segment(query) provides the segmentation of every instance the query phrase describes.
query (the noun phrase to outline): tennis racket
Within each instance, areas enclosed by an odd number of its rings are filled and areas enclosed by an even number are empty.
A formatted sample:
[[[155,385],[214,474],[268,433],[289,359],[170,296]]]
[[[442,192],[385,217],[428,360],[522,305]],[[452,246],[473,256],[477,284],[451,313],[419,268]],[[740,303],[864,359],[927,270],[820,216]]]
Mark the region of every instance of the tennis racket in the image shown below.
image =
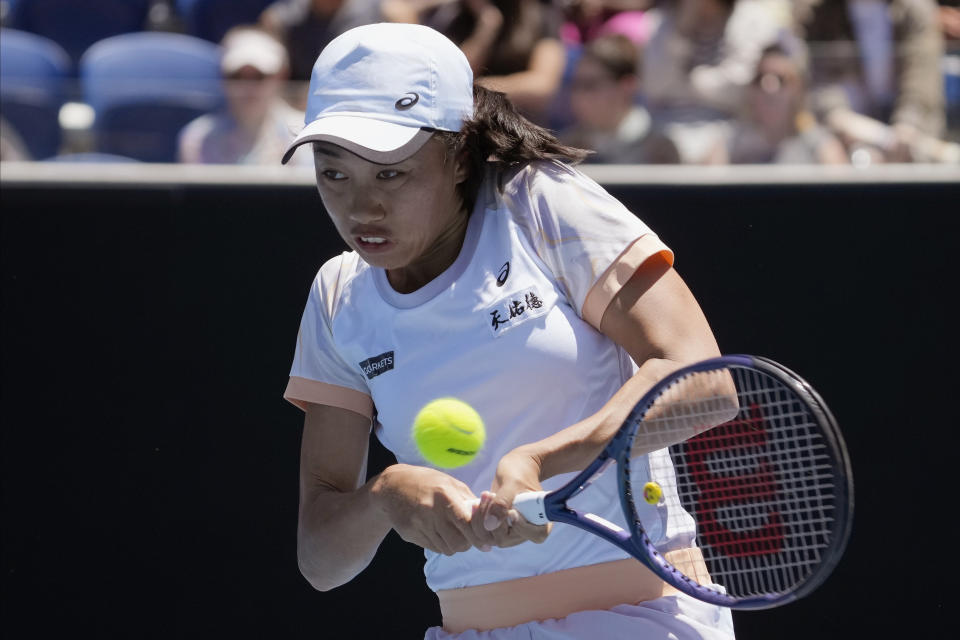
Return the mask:
[[[515,496],[514,507],[531,523],[561,522],[578,527],[609,541],[631,554],[668,584],[697,599],[735,609],[761,609],[783,605],[807,595],[824,582],[841,557],[850,533],[853,508],[852,474],[846,448],[832,414],[812,387],[792,371],[768,359],[734,354],[707,360],[681,369],[662,380],[643,397],[596,460],[564,486],[554,491],[525,492]],[[613,463],[617,464],[620,499],[628,530],[595,515],[571,508],[568,503]],[[690,549],[658,550],[641,521],[641,513],[651,519],[663,516],[696,520],[695,546]]]

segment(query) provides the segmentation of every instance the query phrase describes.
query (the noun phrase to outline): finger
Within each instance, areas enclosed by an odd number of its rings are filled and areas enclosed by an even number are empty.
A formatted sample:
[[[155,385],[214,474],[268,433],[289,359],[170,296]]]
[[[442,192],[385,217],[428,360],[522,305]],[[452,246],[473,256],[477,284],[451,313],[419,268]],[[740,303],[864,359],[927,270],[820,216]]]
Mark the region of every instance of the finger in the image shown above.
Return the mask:
[[[445,537],[438,531],[432,531],[430,537],[433,542],[434,551],[445,556],[452,556],[455,552],[448,543]]]
[[[505,521],[502,526],[493,532],[496,539],[495,545],[500,548],[507,548],[516,546],[528,540],[515,530]]]
[[[407,541],[422,547],[427,550],[444,555],[451,555],[449,548],[442,539],[436,532],[423,530],[418,532],[416,538],[408,537],[402,538]]]
[[[496,494],[491,492],[489,501],[482,511],[482,522],[483,526],[486,531],[493,531],[499,529],[506,520],[510,509],[510,503]]]
[[[443,540],[444,546],[450,552],[445,555],[465,551],[472,547],[476,547],[484,551],[488,551],[492,548],[493,538],[481,529],[475,529],[476,514],[482,499],[475,497],[466,485],[462,485],[462,491],[456,496],[450,496],[439,515],[439,519],[434,522],[434,529]]]
[[[444,520],[436,523],[436,531],[443,540],[446,546],[452,552],[447,555],[468,550],[473,544],[471,539],[459,528],[461,522],[454,520],[452,521]],[[465,526],[469,530],[469,523],[465,523],[461,526]]]
[[[484,551],[489,550],[496,542],[495,537],[492,532],[484,526],[484,522],[489,504],[495,494],[485,491],[482,492],[479,500],[473,507],[471,518],[469,523],[472,535],[475,541],[475,546]]]
[[[511,509],[507,517],[507,521],[511,534],[533,542],[538,544],[544,542],[552,529],[552,522],[545,525],[535,525],[526,520],[520,513],[513,509]]]
[[[510,536],[508,526],[506,522],[509,506],[506,500],[491,492],[484,492],[473,521],[474,529],[479,532],[486,544],[480,550],[489,550],[494,546],[501,547],[514,546],[524,541],[524,539]]]
[[[470,494],[456,499],[451,499],[449,508],[452,512],[452,518],[469,522],[473,517],[481,500]]]
[[[496,538],[496,546],[504,548],[515,546],[524,542],[531,541],[538,544],[546,540],[552,528],[552,522],[542,526],[529,523],[515,510],[511,510],[501,527],[493,532]]]

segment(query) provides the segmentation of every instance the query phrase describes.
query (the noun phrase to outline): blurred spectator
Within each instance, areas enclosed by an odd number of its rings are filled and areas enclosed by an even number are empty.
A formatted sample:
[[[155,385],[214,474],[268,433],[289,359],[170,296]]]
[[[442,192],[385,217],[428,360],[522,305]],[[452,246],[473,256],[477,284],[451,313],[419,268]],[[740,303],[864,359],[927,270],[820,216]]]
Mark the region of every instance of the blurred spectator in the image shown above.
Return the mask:
[[[669,139],[652,129],[651,119],[646,109],[636,103],[639,83],[637,72],[638,51],[629,38],[620,34],[597,37],[586,45],[574,71],[571,87],[571,107],[576,124],[560,136],[563,143],[597,152],[588,158],[586,162],[607,163],[679,163],[679,155],[675,146]]]
[[[801,33],[811,48],[811,73],[814,110],[823,121],[852,141],[866,142],[878,148],[888,161],[920,160],[924,153],[916,148],[919,140],[943,135],[945,114],[941,61],[944,51],[938,8],[934,0],[795,0]],[[893,128],[885,130],[880,123],[889,123]],[[864,116],[874,119],[871,124]]]
[[[621,34],[627,37],[636,45],[642,46],[649,37],[649,21],[644,13],[653,4],[655,0],[568,0],[563,4],[565,19],[561,27],[561,40],[570,45],[583,44],[603,35]]]
[[[188,124],[179,135],[179,160],[186,163],[247,164],[277,164],[296,130],[303,125],[303,113],[289,106],[281,97],[288,74],[288,58],[282,43],[267,33],[255,27],[243,26],[231,29],[223,39],[222,70],[227,98],[227,112],[204,115]],[[294,163],[313,164],[309,153],[294,155]]]
[[[25,145],[17,132],[4,118],[0,117],[0,161],[4,162],[9,161],[28,161],[32,159]]]
[[[553,5],[537,0],[457,0],[435,3],[430,0],[412,0],[417,8],[418,22],[431,26],[447,36],[461,47],[473,68],[476,79],[489,88],[506,93],[513,103],[531,119],[543,122],[550,104],[560,88],[567,57],[559,37],[561,15]]]
[[[175,4],[177,0],[150,0],[150,5],[147,17],[147,30],[154,31],[181,33],[186,33],[188,30],[183,18],[177,10]]]
[[[384,21],[381,9],[381,0],[278,0],[265,9],[260,18],[261,26],[285,43],[289,55],[291,80],[299,82],[309,82],[313,66],[321,50],[334,38],[353,27]]]
[[[955,49],[951,45],[960,44],[960,0],[939,0],[939,17],[942,31],[945,37],[948,41],[948,49]]]
[[[960,143],[960,0],[940,0],[940,22],[945,41],[946,55],[942,62],[943,67],[945,86],[946,118],[947,138]]]
[[[757,72],[747,94],[745,116],[734,128],[726,144],[719,146],[709,161],[716,164],[752,164],[767,163],[790,164],[848,164],[846,149],[827,129],[817,124],[815,118],[806,108],[806,82],[803,63],[780,46],[772,46],[764,52],[758,65]]]
[[[791,26],[785,4],[773,0],[667,0],[659,9],[650,13],[655,22],[651,36],[644,50],[643,71],[644,94],[654,120],[676,144],[683,163],[704,163],[718,143],[726,139],[733,121],[739,113],[747,86],[753,80],[762,51],[782,38]]]

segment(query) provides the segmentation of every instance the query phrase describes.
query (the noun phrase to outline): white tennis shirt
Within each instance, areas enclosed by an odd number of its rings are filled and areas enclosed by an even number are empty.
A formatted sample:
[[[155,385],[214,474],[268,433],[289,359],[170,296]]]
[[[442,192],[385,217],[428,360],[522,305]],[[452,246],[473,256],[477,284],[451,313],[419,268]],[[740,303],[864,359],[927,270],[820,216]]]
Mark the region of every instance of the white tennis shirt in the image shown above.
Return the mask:
[[[672,262],[672,253],[647,226],[597,184],[573,168],[557,162],[537,162],[509,173],[499,191],[490,175],[483,183],[457,260],[438,277],[413,293],[401,294],[391,288],[384,270],[368,266],[355,252],[344,253],[324,263],[312,285],[300,329],[285,398],[303,408],[307,402],[340,406],[373,418],[377,437],[403,463],[426,465],[411,438],[412,419],[427,401],[453,395],[474,406],[488,429],[486,446],[469,465],[447,471],[468,485],[476,495],[490,488],[499,459],[513,448],[543,438],[598,411],[637,369],[625,351],[597,330],[605,308],[641,263],[655,256]],[[576,528],[559,523],[543,545],[530,543],[484,553],[474,549],[449,556],[426,551],[425,578],[434,591],[524,577],[627,557],[627,553]],[[690,545],[694,521],[684,513],[645,505],[641,517],[652,539],[664,550]],[[575,506],[623,525],[613,470],[576,498]],[[572,476],[564,475],[543,482],[545,490],[558,487]],[[670,478],[656,478],[671,494]],[[648,467],[645,456],[633,463]]]

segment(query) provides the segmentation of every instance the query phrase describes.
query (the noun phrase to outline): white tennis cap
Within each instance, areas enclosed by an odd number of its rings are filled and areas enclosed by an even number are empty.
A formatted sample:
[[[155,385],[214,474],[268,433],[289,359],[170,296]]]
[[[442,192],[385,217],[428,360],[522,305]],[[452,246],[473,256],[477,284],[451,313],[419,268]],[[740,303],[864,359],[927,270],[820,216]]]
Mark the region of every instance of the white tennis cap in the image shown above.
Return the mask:
[[[342,147],[372,162],[387,164],[401,161],[416,152],[429,138],[433,130],[459,131],[464,121],[473,116],[473,75],[467,59],[459,48],[445,36],[426,26],[412,24],[383,23],[362,26],[349,30],[329,43],[320,54],[313,68],[304,127],[285,152],[282,162],[286,163],[298,146],[308,142],[327,141]]]

